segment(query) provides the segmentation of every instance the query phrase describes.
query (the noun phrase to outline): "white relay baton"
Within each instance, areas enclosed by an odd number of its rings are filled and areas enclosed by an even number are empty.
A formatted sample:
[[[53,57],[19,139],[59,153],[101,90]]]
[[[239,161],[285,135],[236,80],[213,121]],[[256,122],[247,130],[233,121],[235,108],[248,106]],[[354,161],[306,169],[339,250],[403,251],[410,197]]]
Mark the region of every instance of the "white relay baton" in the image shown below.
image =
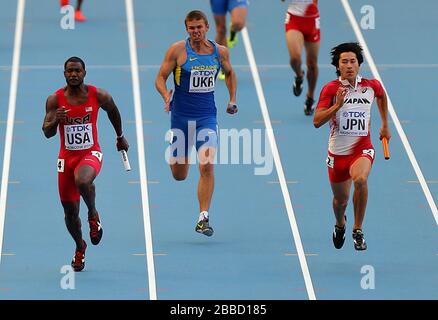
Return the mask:
[[[121,150],[121,155],[125,170],[127,171],[131,171],[131,167],[129,161],[128,155],[126,151],[125,150]]]

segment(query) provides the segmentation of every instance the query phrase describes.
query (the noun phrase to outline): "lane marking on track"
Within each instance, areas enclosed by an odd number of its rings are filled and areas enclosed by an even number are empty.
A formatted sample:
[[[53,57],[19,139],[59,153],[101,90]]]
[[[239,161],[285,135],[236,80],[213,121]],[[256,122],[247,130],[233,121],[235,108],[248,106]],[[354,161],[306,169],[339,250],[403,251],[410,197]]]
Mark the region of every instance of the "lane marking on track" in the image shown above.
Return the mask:
[[[268,137],[269,142],[282,192],[291,229],[301,268],[308,296],[310,300],[316,300],[315,294],[302,243],[292,204],[283,169],[270,117],[262,85],[259,74],[248,31],[246,27],[241,31],[244,44],[256,90]]]

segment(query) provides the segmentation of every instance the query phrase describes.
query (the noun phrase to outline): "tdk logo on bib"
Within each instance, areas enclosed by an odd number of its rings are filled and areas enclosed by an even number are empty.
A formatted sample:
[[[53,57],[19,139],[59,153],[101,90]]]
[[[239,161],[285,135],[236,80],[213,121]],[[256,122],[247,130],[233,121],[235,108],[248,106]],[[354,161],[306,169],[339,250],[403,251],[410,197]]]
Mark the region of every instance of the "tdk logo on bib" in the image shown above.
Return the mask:
[[[67,150],[82,150],[87,149],[93,146],[94,142],[93,140],[92,125],[90,122],[89,124],[73,125],[68,125],[64,126],[65,142],[65,146]]]
[[[343,116],[346,117],[364,118],[365,118],[365,112],[350,111],[348,112],[343,112]]]
[[[340,120],[339,135],[357,136],[368,136],[368,119],[366,111],[345,111],[341,115]]]
[[[209,70],[191,70],[190,81],[190,85],[189,92],[194,93],[201,93],[210,92],[214,91],[215,83],[215,77],[217,70],[215,69],[211,69]]]

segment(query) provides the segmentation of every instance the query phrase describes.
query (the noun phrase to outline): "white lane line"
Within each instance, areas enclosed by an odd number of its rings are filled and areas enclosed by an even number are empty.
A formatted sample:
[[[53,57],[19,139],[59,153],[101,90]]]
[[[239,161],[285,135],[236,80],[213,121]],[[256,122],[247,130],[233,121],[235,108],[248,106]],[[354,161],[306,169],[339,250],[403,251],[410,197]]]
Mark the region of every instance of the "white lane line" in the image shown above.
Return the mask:
[[[286,180],[286,184],[297,184],[300,183],[296,180]],[[279,181],[267,181],[268,184],[278,184],[281,182]]]
[[[148,180],[147,183],[150,184],[158,184],[161,183],[157,180]],[[132,180],[127,182],[129,183],[127,184],[140,184],[140,181],[136,180]]]
[[[247,28],[245,28],[241,31],[246,52],[250,66],[257,94],[265,125],[271,150],[273,154],[274,161],[280,184],[292,232],[300,263],[303,275],[308,296],[310,300],[316,300],[316,298],[303,247],[293,209],[284,173],[271,122],[260,78],[249,35]]]
[[[388,107],[389,113],[393,121],[407,154],[417,176],[436,222],[438,225],[438,210],[435,203],[415,156],[405,133],[399,120],[387,91],[380,76],[373,58],[352,11],[348,0],[341,0],[342,4],[356,36],[363,49],[366,60],[367,60],[374,78],[378,79],[381,83],[387,94],[388,102]]]
[[[129,42],[130,57],[135,114],[138,157],[139,163],[140,180],[143,214],[145,239],[149,287],[149,294],[150,300],[157,300],[156,286],[155,271],[153,255],[153,246],[151,229],[149,203],[147,184],[147,178],[145,152],[143,134],[143,121],[140,90],[139,72],[138,68],[137,49],[135,30],[135,20],[132,0],[125,0],[126,11]]]
[[[437,184],[438,182],[438,180],[427,180],[426,182],[429,184]],[[409,180],[406,182],[411,183],[421,183],[417,180]]]
[[[11,78],[10,84],[9,99],[7,123],[5,139],[4,153],[2,175],[0,194],[0,264],[1,262],[4,226],[6,207],[10,164],[14,123],[15,113],[18,82],[22,37],[25,6],[25,0],[18,0],[17,6],[16,23],[13,54]]]
[[[288,256],[296,256],[299,254],[295,253],[286,253],[283,255]],[[320,254],[316,253],[307,253],[304,255],[309,256],[317,256]]]

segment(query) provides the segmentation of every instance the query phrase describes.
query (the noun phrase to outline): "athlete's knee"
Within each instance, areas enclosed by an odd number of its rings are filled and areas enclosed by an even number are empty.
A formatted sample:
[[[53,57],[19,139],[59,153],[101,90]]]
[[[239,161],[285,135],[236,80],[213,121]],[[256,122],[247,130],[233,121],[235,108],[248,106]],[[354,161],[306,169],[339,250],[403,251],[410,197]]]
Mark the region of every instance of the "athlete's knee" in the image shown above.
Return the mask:
[[[214,165],[210,163],[206,163],[208,164],[201,164],[199,168],[201,176],[204,177],[212,177],[214,174]]]
[[[236,20],[232,22],[232,30],[235,32],[240,32],[245,26],[245,20],[243,19],[236,19]]]
[[[294,67],[297,68],[301,68],[302,61],[300,56],[298,55],[292,54],[290,58],[290,64],[294,69]]]
[[[334,206],[338,208],[343,208],[343,209],[347,207],[349,198],[347,197],[349,196],[344,196],[342,197],[334,197],[333,202]]]
[[[318,69],[318,64],[316,59],[308,59],[306,62],[307,68],[310,74],[310,72],[316,72]]]
[[[78,188],[82,191],[83,190],[89,190],[92,185],[92,179],[91,181],[88,177],[84,177],[79,176],[75,177],[75,183]]]
[[[187,174],[183,173],[173,173],[173,176],[175,180],[179,181],[183,181],[187,178]]]
[[[79,214],[80,212],[78,206],[67,206],[69,207],[64,207],[64,219],[70,221],[75,220],[79,218]]]
[[[362,174],[359,175],[353,178],[354,185],[356,189],[358,189],[365,188],[367,185],[367,176]]]
[[[178,181],[182,181],[186,179],[188,175],[188,172],[184,170],[179,170],[174,169],[170,170],[172,171],[173,178]]]

